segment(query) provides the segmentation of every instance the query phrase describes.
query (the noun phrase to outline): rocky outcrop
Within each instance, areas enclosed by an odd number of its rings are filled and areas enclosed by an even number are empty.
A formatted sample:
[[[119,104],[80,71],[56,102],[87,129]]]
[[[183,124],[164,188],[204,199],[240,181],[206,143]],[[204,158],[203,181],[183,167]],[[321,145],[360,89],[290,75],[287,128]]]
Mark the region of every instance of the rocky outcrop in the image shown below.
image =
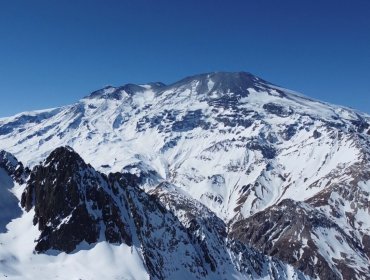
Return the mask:
[[[27,167],[25,168],[21,162],[19,162],[15,156],[3,150],[0,150],[0,168],[4,169],[7,173],[10,176],[17,182],[20,184],[24,183],[30,171]]]
[[[112,243],[124,243],[131,245],[132,241],[128,226],[121,219],[121,212],[110,195],[112,190],[105,176],[97,172],[90,166],[84,163],[80,156],[68,147],[61,147],[52,152],[46,160],[40,165],[35,167],[32,171],[25,190],[22,196],[21,205],[28,211],[33,207],[35,211],[34,224],[38,226],[41,233],[35,248],[37,252],[44,252],[51,249],[70,252],[76,249],[77,245],[84,241],[91,245],[102,239]]]
[[[283,200],[282,202],[252,216],[234,223],[229,234],[231,238],[241,241],[266,254],[277,258],[292,265],[297,269],[314,278],[325,279],[364,279],[370,277],[370,273],[367,267],[369,261],[359,240],[350,235],[343,229],[319,210],[304,202],[298,202],[291,200]],[[353,263],[352,259],[356,259],[356,263]]]

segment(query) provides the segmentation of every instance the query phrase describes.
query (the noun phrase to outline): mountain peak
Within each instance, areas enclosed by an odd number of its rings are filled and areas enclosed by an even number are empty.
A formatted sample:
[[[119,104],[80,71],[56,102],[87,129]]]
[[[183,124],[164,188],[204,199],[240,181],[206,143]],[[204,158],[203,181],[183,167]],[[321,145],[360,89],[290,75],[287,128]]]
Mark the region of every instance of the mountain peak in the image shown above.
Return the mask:
[[[138,93],[143,92],[149,89],[156,90],[166,86],[164,83],[158,82],[152,82],[154,83],[140,84],[141,85],[130,83],[126,84],[122,86],[117,87],[111,86],[110,85],[98,90],[93,92],[85,98],[88,99],[107,99],[120,100],[125,96],[131,96]]]
[[[91,165],[86,163],[82,157],[69,146],[62,146],[53,150],[45,160],[38,166],[42,166],[46,168],[51,168],[52,172],[57,173],[63,170],[69,174],[68,176],[78,171],[92,169]]]
[[[34,225],[38,224],[41,234],[34,249],[38,252],[45,252],[51,249],[72,252],[83,240],[89,244],[98,242],[103,235],[109,243],[123,243],[131,245],[131,236],[127,225],[119,218],[122,214],[110,194],[112,190],[106,177],[85,163],[79,155],[69,145],[55,149],[44,163],[37,166],[33,169],[21,199],[21,205],[28,212],[34,207],[35,213],[33,221]]]
[[[257,90],[265,87],[271,84],[250,73],[241,71],[243,72],[212,72],[200,74],[195,75],[187,77],[168,86],[167,88],[173,89],[180,88],[191,88],[196,84],[196,90],[199,95],[206,94],[213,92],[224,93],[232,93],[236,96],[243,97],[247,96],[249,93],[248,89],[252,88]]]
[[[64,161],[69,159],[73,159],[83,162],[83,160],[79,155],[79,154],[74,151],[74,149],[69,146],[61,146],[52,151],[46,160],[46,164],[51,163],[49,162],[54,162],[59,161],[57,162]]]
[[[193,82],[197,82],[200,93],[203,91],[212,87],[211,90],[223,92],[234,91],[238,92],[245,91],[249,88],[254,88],[261,84],[268,85],[269,83],[254,75],[248,72],[243,71],[237,72],[231,72],[220,71],[216,72],[211,72],[198,74],[186,77],[180,80],[168,85],[161,82],[155,82],[143,84],[136,84],[130,83],[117,87],[109,85],[93,92],[85,98],[88,99],[106,99],[121,100],[125,94],[131,96],[137,93],[143,92],[149,89],[156,91],[161,91],[159,90],[186,86],[190,86]]]
[[[225,72],[221,71],[219,72],[215,72],[203,73],[190,76],[184,78],[179,81],[176,82],[172,85],[188,83],[193,81],[206,82],[212,81],[216,84],[228,84],[243,83],[246,85],[260,81],[261,79],[254,75],[248,72],[240,71],[242,72]]]

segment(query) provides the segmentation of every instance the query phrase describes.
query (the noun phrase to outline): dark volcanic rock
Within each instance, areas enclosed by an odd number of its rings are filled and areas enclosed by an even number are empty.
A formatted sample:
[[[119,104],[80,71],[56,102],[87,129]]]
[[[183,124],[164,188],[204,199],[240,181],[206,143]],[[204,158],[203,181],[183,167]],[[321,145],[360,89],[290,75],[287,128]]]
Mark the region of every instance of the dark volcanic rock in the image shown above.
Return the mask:
[[[27,186],[22,196],[21,204],[28,212],[33,206],[35,210],[34,224],[38,224],[41,234],[37,242],[36,251],[43,252],[52,249],[68,252],[73,251],[83,240],[90,244],[98,241],[101,229],[107,241],[113,243],[122,243],[131,244],[131,237],[126,225],[120,218],[121,214],[119,208],[109,194],[112,190],[104,176],[97,172],[89,165],[85,164],[81,157],[69,147],[61,147],[52,152],[42,165],[36,166],[31,173]]]
[[[336,263],[336,267],[333,267],[333,263],[326,258],[319,249],[317,244],[320,233],[324,233],[330,230],[336,233],[337,240],[344,240],[353,248],[362,252],[361,245],[357,242],[335,223],[318,210],[305,203],[287,199],[248,218],[240,220],[233,225],[230,233],[230,237],[249,245],[266,254],[277,258],[292,265],[299,270],[312,277],[318,277],[321,279],[342,279],[340,275],[353,275],[344,279],[357,279],[357,277],[364,277],[364,275],[355,271],[352,267],[349,259],[344,258],[342,263]]]
[[[200,95],[206,93],[210,91],[229,92],[234,93],[239,96],[247,96],[249,93],[247,88],[256,88],[256,85],[265,81],[249,73],[245,72],[213,72],[211,73],[201,74],[188,77],[181,80],[169,86],[170,87],[176,87],[187,86],[193,82],[198,82],[197,91]],[[212,80],[212,87],[210,88],[208,84]]]
[[[247,143],[247,148],[251,150],[256,150],[260,151],[265,158],[269,159],[273,159],[276,155],[277,152],[276,151],[273,146],[269,145],[266,141],[264,141],[261,139],[255,139]]]
[[[288,141],[294,137],[294,136],[297,132],[297,125],[295,124],[291,124],[293,125],[288,125],[284,131],[283,130],[282,136],[284,140]]]
[[[314,130],[313,135],[314,138],[316,139],[320,138],[322,134],[318,131],[316,130]]]
[[[181,121],[177,121],[173,123],[172,127],[172,131],[176,132],[180,132],[189,131],[194,129],[197,127],[201,127],[204,129],[208,129],[210,125],[210,124],[204,121],[203,118],[202,112],[200,109],[195,111],[190,111],[183,117]]]
[[[16,182],[20,184],[24,183],[24,182],[26,178],[29,174],[29,169],[24,167],[22,163],[18,161],[16,157],[9,153],[3,150],[0,150],[0,168],[3,168]]]
[[[281,105],[273,103],[267,103],[263,105],[263,108],[268,112],[272,114],[276,115],[280,117],[287,117],[293,114],[293,110],[291,108],[287,108]]]

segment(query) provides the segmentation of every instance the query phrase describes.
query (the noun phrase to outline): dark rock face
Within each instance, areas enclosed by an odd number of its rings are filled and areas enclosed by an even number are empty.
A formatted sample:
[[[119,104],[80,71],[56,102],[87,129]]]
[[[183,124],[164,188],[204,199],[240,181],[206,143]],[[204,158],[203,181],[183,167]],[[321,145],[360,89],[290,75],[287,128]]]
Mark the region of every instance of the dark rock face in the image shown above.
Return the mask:
[[[16,157],[15,157],[11,154],[1,149],[0,154],[0,168],[3,168],[8,174],[10,176],[17,182],[20,184],[24,183],[24,182],[26,178],[29,174],[29,169],[24,167],[22,163],[18,161]]]
[[[235,127],[240,126],[246,128],[250,127],[254,122],[255,121],[259,119],[259,116],[255,112],[243,109],[244,108],[236,108],[232,113],[228,114],[220,114],[215,117],[215,120],[221,123],[226,127]],[[218,112],[218,109],[213,109],[217,112]]]
[[[211,107],[230,108],[237,108],[239,104],[240,99],[249,95],[249,90],[253,89],[257,91],[268,88],[268,83],[265,81],[247,72],[212,72],[188,77],[166,87],[162,90],[191,89],[195,90],[197,95],[202,96],[202,100],[207,102]],[[194,84],[197,87],[193,88]]]
[[[352,122],[352,123],[356,128],[357,132],[362,133],[367,129],[368,129],[370,125],[361,117],[359,115],[357,120],[350,121]]]
[[[322,134],[318,131],[316,129],[313,133],[313,137],[316,139],[320,138]]]
[[[270,145],[265,141],[261,139],[254,139],[254,140],[247,143],[246,147],[251,150],[256,150],[260,151],[265,158],[269,159],[273,159],[276,155],[276,150]]]
[[[146,128],[150,128],[157,127],[159,131],[171,130],[172,125],[174,121],[175,123],[176,117],[179,113],[178,111],[174,110],[165,110],[159,114],[152,117],[149,117],[145,116],[144,118],[140,119],[136,126],[136,129],[138,132],[145,131]]]
[[[231,238],[238,240],[255,248],[266,254],[277,258],[292,265],[299,270],[312,277],[318,277],[321,279],[342,279],[343,274],[348,276],[344,279],[358,279],[367,275],[354,270],[351,265],[351,261],[344,256],[343,262],[337,261],[329,261],[321,252],[318,247],[317,242],[320,232],[332,231],[336,233],[337,240],[345,240],[353,249],[363,252],[360,244],[335,223],[318,210],[303,202],[297,202],[287,199],[273,206],[246,219],[240,220],[233,225],[230,234]]]
[[[214,73],[209,73],[192,76],[183,79],[168,87],[176,87],[187,86],[193,82],[198,82],[197,91],[200,95],[210,91],[228,92],[229,91],[234,93],[239,96],[247,96],[249,93],[247,89],[250,88],[256,88],[256,84],[264,82],[264,81],[249,73],[245,72],[212,72]],[[213,83],[213,87],[209,88],[208,83],[211,79]]]
[[[203,117],[202,112],[201,110],[198,110],[194,111],[190,111],[183,117],[181,121],[174,122],[172,126],[172,131],[177,132],[183,132],[192,130],[196,128],[197,127],[201,127],[204,129],[208,129],[210,125],[202,119]]]
[[[181,136],[176,136],[176,137],[168,139],[166,139],[166,141],[162,147],[161,150],[162,154],[163,153],[171,149],[172,148],[176,147],[176,146],[178,142],[181,138]]]
[[[263,109],[272,114],[276,115],[280,117],[287,117],[293,114],[293,110],[291,108],[287,108],[281,105],[273,103],[268,103],[263,105]]]
[[[283,130],[282,136],[284,140],[288,141],[294,137],[294,136],[297,132],[297,125],[293,124],[294,125],[288,125],[284,131]]]
[[[41,233],[41,237],[37,240],[36,251],[43,252],[52,249],[68,252],[73,251],[83,240],[90,244],[97,242],[100,236],[100,232],[105,228],[103,234],[108,242],[132,244],[131,237],[127,226],[120,218],[120,210],[109,194],[112,190],[108,183],[106,178],[84,162],[71,148],[61,147],[52,152],[43,164],[35,167],[31,174],[25,190],[22,196],[21,205],[28,211],[33,207],[35,208],[34,225],[38,224]]]

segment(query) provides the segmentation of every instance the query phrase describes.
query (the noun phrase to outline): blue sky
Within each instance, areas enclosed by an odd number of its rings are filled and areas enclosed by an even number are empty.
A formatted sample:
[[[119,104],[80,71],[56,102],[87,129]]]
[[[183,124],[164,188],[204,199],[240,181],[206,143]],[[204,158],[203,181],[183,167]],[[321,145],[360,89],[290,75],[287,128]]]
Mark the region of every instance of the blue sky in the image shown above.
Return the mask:
[[[248,71],[276,84],[301,92],[311,97],[338,104],[349,106],[370,113],[370,0],[341,1],[321,0],[280,1],[272,0],[230,0],[226,1],[212,0],[155,0],[118,1],[114,0],[67,0],[63,1],[51,0],[1,0],[0,8],[0,116],[8,116],[22,111],[47,108],[72,103],[91,92],[106,85],[117,85],[158,81],[169,83],[188,75],[213,71]]]

